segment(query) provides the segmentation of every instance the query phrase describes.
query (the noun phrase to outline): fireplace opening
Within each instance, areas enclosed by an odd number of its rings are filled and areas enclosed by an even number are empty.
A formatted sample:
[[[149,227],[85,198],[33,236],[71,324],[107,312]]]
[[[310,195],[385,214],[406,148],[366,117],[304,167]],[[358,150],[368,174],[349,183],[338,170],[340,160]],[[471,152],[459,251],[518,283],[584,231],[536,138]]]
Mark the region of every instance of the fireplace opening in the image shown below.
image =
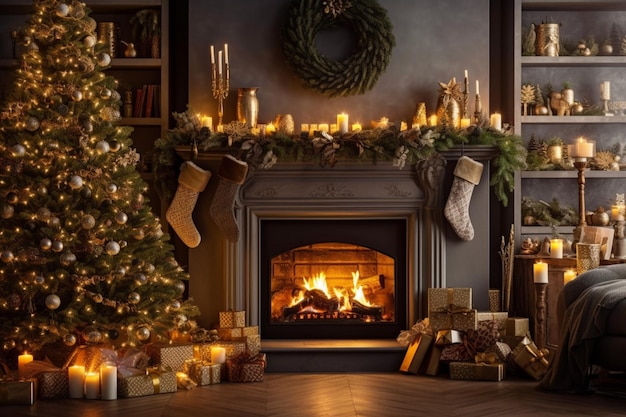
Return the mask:
[[[350,338],[395,338],[401,329],[407,328],[407,226],[406,219],[315,219],[261,220],[260,252],[261,334],[263,338],[343,339]]]

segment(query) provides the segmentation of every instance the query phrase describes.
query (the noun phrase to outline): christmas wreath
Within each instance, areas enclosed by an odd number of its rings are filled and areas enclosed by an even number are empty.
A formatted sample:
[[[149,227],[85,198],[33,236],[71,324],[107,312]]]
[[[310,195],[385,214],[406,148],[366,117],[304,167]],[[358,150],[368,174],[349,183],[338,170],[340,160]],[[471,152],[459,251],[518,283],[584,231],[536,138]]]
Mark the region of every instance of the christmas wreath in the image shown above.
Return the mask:
[[[356,0],[352,2],[345,0],[294,0],[288,12],[287,22],[284,32],[283,49],[289,66],[306,86],[330,97],[356,95],[361,94],[373,88],[379,77],[388,65],[392,49],[395,45],[395,38],[392,32],[392,25],[387,16],[386,10],[374,0]],[[321,55],[315,45],[315,38],[320,31],[341,25],[346,25],[356,33],[358,37],[356,52],[339,63]]]

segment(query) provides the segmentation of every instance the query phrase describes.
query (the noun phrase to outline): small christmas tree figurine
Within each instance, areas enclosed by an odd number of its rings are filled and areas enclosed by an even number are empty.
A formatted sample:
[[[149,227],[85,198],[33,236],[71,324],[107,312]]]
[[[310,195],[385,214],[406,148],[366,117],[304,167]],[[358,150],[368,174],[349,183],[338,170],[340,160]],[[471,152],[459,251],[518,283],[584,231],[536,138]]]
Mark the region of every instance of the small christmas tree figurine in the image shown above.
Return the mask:
[[[199,312],[193,303],[182,298],[188,276],[174,260],[172,249],[157,217],[153,215],[143,194],[147,188],[136,169],[139,156],[131,146],[131,128],[114,125],[119,116],[120,97],[113,78],[102,73],[112,60],[96,40],[96,23],[83,3],[76,1],[67,4],[57,0],[34,0],[35,12],[26,29],[30,43],[20,61],[14,93],[0,114],[0,203],[2,219],[0,227],[0,342],[5,354],[23,350],[36,351],[49,343],[62,342],[69,346],[89,342],[109,342],[114,345],[129,344],[168,339],[168,333]]]

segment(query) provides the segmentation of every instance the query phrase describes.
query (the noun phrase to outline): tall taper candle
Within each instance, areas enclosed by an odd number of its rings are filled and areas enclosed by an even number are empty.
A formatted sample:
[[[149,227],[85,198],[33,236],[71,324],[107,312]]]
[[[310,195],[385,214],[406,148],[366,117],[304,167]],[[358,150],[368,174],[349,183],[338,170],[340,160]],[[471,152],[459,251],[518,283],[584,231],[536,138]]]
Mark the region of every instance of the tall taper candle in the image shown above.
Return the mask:
[[[215,64],[215,60],[214,47],[213,45],[210,45],[210,50],[211,64]]]

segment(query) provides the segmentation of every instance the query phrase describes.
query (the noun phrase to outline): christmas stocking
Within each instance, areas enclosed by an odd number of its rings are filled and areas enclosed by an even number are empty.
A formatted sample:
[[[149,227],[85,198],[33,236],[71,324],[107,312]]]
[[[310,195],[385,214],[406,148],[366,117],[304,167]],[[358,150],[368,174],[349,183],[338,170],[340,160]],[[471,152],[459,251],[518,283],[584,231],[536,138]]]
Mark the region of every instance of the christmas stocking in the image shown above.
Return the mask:
[[[451,225],[453,229],[460,238],[464,240],[469,241],[474,238],[474,230],[472,226],[469,214],[469,207],[472,195],[475,185],[479,184],[484,165],[463,155],[458,161],[454,171],[454,180],[446,203],[444,209],[444,215]]]
[[[178,187],[172,202],[166,213],[167,220],[180,238],[189,247],[194,248],[198,246],[201,240],[201,237],[192,220],[192,215],[199,193],[203,191],[208,183],[212,172],[203,170],[191,161],[186,161],[181,166],[181,172],[178,178]]]
[[[222,160],[218,173],[219,181],[209,212],[219,229],[223,232],[228,240],[232,242],[237,242],[239,238],[239,228],[234,213],[234,204],[237,191],[246,178],[248,167],[247,163],[237,159],[230,155],[225,155]]]

